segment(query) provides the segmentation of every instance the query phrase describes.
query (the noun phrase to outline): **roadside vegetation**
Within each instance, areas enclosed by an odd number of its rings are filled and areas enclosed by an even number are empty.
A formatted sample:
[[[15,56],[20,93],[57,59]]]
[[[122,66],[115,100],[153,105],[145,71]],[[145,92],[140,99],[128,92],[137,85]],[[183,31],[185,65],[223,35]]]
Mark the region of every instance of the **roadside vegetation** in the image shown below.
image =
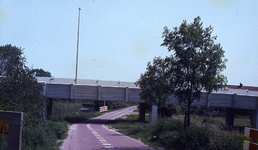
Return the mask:
[[[97,103],[86,113],[80,113],[80,108],[84,107],[84,102],[80,101],[59,100],[55,100],[54,104],[53,113],[54,115],[48,120],[46,120],[46,107],[48,104],[48,99],[42,94],[43,88],[37,81],[36,76],[51,76],[51,73],[42,69],[33,69],[26,66],[26,59],[23,53],[23,49],[8,44],[0,47],[0,111],[14,111],[23,112],[22,138],[21,149],[30,150],[52,150],[59,149],[62,139],[66,138],[68,130],[68,124],[78,122],[100,115],[99,111],[94,109]],[[8,129],[8,124],[0,124],[0,142],[0,149],[7,149]],[[118,103],[106,103],[112,108],[118,108],[127,106],[126,104]]]
[[[170,150],[188,150],[192,149],[213,150],[219,150],[230,149],[239,150],[243,149],[243,141],[247,139],[243,134],[243,127],[250,125],[250,120],[246,117],[240,117],[235,119],[235,124],[234,128],[229,130],[225,125],[225,118],[220,116],[221,117],[204,116],[202,115],[192,114],[191,119],[191,128],[184,128],[184,113],[179,113],[178,115],[174,115],[170,117],[164,118],[158,118],[157,121],[150,123],[148,121],[148,115],[146,115],[145,123],[138,122],[139,114],[134,114],[128,115],[125,117],[119,118],[113,121],[108,124],[109,128],[112,128],[126,135],[134,138],[143,142],[152,147],[157,148],[162,148]]]

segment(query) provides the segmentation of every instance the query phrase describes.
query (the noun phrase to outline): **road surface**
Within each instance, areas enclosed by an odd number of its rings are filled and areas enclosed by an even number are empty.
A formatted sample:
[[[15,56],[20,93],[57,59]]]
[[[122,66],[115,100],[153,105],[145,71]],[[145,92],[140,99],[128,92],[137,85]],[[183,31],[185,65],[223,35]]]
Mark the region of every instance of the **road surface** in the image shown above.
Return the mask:
[[[74,124],[70,127],[70,129],[68,133],[68,137],[65,139],[63,144],[61,148],[59,149],[64,150],[99,150],[103,149],[108,150],[154,150],[154,149],[148,146],[137,140],[124,135],[113,130],[109,129],[103,125],[109,120],[113,120],[125,114],[129,114],[135,110],[137,106],[133,106],[124,109],[104,114],[104,115],[94,118],[93,118],[82,123]]]

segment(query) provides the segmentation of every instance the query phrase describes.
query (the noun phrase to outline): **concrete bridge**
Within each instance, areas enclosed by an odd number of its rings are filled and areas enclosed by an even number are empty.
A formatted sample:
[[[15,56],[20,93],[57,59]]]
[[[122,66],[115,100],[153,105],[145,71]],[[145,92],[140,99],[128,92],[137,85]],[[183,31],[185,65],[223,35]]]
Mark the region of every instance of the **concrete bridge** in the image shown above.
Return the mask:
[[[44,93],[50,101],[50,106],[48,110],[48,114],[51,114],[53,98],[68,99],[80,100],[107,101],[115,101],[134,102],[140,104],[140,119],[143,120],[145,115],[145,108],[144,101],[140,99],[139,94],[141,91],[141,89],[137,87],[131,82],[110,81],[88,80],[78,80],[78,84],[73,84],[74,80],[72,79],[57,78],[37,77],[38,81],[44,86]],[[192,104],[192,106],[215,107],[226,108],[226,124],[232,126],[234,121],[234,115],[250,115],[251,126],[258,129],[258,91],[249,91],[245,89],[226,89],[220,91],[209,94],[205,91],[202,93],[202,97],[199,102],[195,101]],[[150,119],[154,120],[157,113],[157,109],[155,106],[151,106],[151,112]],[[168,104],[178,104],[178,100],[171,94],[171,99]]]

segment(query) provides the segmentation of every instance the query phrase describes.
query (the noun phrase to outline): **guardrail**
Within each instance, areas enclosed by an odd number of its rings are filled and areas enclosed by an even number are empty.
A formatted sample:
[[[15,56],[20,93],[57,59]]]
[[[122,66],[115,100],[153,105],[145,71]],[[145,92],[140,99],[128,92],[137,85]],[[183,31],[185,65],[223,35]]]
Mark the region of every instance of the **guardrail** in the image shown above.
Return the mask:
[[[244,137],[245,136],[251,138],[253,139],[251,140],[258,140],[258,130],[256,129],[251,128],[247,127],[245,127]],[[258,150],[258,144],[256,143],[250,142],[245,140],[244,142],[243,149],[244,150]]]

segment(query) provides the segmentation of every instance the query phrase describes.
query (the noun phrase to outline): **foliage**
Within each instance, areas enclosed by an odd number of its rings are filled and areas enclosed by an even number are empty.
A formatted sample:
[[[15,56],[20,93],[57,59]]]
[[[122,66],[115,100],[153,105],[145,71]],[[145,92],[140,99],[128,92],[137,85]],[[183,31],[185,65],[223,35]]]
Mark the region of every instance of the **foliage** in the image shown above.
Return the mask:
[[[140,98],[144,100],[146,102],[145,103],[158,105],[157,106],[160,111],[159,110],[159,115],[162,116],[161,113],[161,108],[165,106],[171,95],[171,89],[170,85],[169,78],[170,75],[168,71],[170,63],[169,58],[163,59],[160,57],[156,57],[153,59],[153,63],[149,62],[148,61],[147,67],[147,71],[143,74],[141,74],[140,78],[135,84],[141,88]]]
[[[172,104],[168,104],[159,108],[161,110],[158,110],[159,114],[162,118],[165,117],[171,117],[173,115],[179,115],[180,113],[180,106]]]
[[[53,108],[53,112],[54,116],[56,114],[61,114],[74,113],[79,111],[79,110],[82,106],[82,104],[76,103],[61,103],[57,102],[59,103],[54,103]]]
[[[32,74],[36,76],[37,77],[52,77],[51,73],[42,69],[33,69],[29,72]]]
[[[115,124],[110,124],[112,127],[117,129],[118,131],[137,139],[139,139],[144,142],[154,147],[161,147],[165,149],[179,150],[183,149],[186,150],[190,149],[211,150],[215,149],[220,150],[228,149],[241,150],[243,147],[243,141],[247,139],[242,134],[237,131],[227,131],[216,122],[212,123],[207,123],[209,122],[202,123],[202,118],[196,117],[191,128],[184,128],[182,119],[168,118],[161,118],[154,122],[150,124],[143,123],[137,122],[137,117],[133,117],[136,115],[129,115],[127,120],[117,119],[118,120]]]
[[[0,77],[1,75],[0,82],[0,107],[2,110],[15,111],[21,111],[30,115],[37,116],[37,118],[44,114],[44,107],[46,103],[46,98],[43,97],[41,92],[43,88],[38,84],[36,79],[30,74],[30,70],[25,64],[25,57],[22,55],[23,53],[22,49],[10,45],[0,46]]]
[[[147,65],[147,71],[143,74],[141,74],[140,78],[135,84],[141,87],[142,90],[140,94],[141,99],[145,100],[145,102],[158,105],[158,108],[164,106],[169,99],[171,94],[173,93],[180,103],[184,103],[187,104],[187,113],[185,114],[187,118],[185,125],[190,126],[190,109],[191,103],[195,100],[200,100],[201,96],[201,90],[205,89],[209,92],[216,90],[226,83],[226,77],[220,73],[226,68],[225,62],[226,64],[227,59],[223,59],[224,55],[224,51],[220,45],[215,43],[217,36],[212,36],[213,29],[211,26],[204,28],[200,17],[196,17],[193,23],[188,24],[184,19],[183,23],[178,27],[174,27],[172,31],[165,27],[164,26],[163,39],[163,43],[160,45],[167,47],[168,51],[173,51],[172,55],[163,59],[159,57],[155,57],[152,65],[149,61]]]
[[[22,145],[22,149],[33,149],[37,150],[50,149],[59,149],[60,143],[57,144],[57,140],[60,139],[64,139],[67,135],[68,130],[67,125],[67,123],[63,122],[43,121],[40,122],[34,126],[27,125],[26,128],[23,129],[23,136]]]
[[[90,112],[88,113],[79,114],[66,116],[64,119],[66,119],[64,120],[70,123],[78,123],[82,121],[84,121],[91,118],[96,117],[101,115],[101,113],[99,112]]]
[[[164,27],[163,37],[164,39],[161,45],[167,47],[168,51],[174,51],[170,58],[171,59],[170,78],[171,84],[173,91],[174,95],[178,98],[180,103],[186,103],[188,107],[187,110],[187,126],[190,127],[190,105],[195,99],[200,100],[201,96],[201,91],[204,87],[208,92],[221,88],[226,81],[226,77],[220,73],[226,68],[225,62],[226,64],[227,59],[223,59],[224,55],[224,51],[220,45],[215,43],[217,36],[212,36],[213,28],[210,26],[204,29],[200,17],[196,17],[193,23],[187,24],[186,20],[178,27],[174,27],[171,32],[167,27]]]
[[[26,66],[26,60],[23,54],[23,49],[8,44],[4,46],[0,46],[0,109],[6,111],[18,111],[23,112],[22,140],[22,149],[58,149],[57,141],[58,138],[63,138],[67,129],[67,123],[56,123],[48,121],[43,121],[47,100],[42,94],[42,87],[37,81],[35,77],[31,74],[31,70]]]

